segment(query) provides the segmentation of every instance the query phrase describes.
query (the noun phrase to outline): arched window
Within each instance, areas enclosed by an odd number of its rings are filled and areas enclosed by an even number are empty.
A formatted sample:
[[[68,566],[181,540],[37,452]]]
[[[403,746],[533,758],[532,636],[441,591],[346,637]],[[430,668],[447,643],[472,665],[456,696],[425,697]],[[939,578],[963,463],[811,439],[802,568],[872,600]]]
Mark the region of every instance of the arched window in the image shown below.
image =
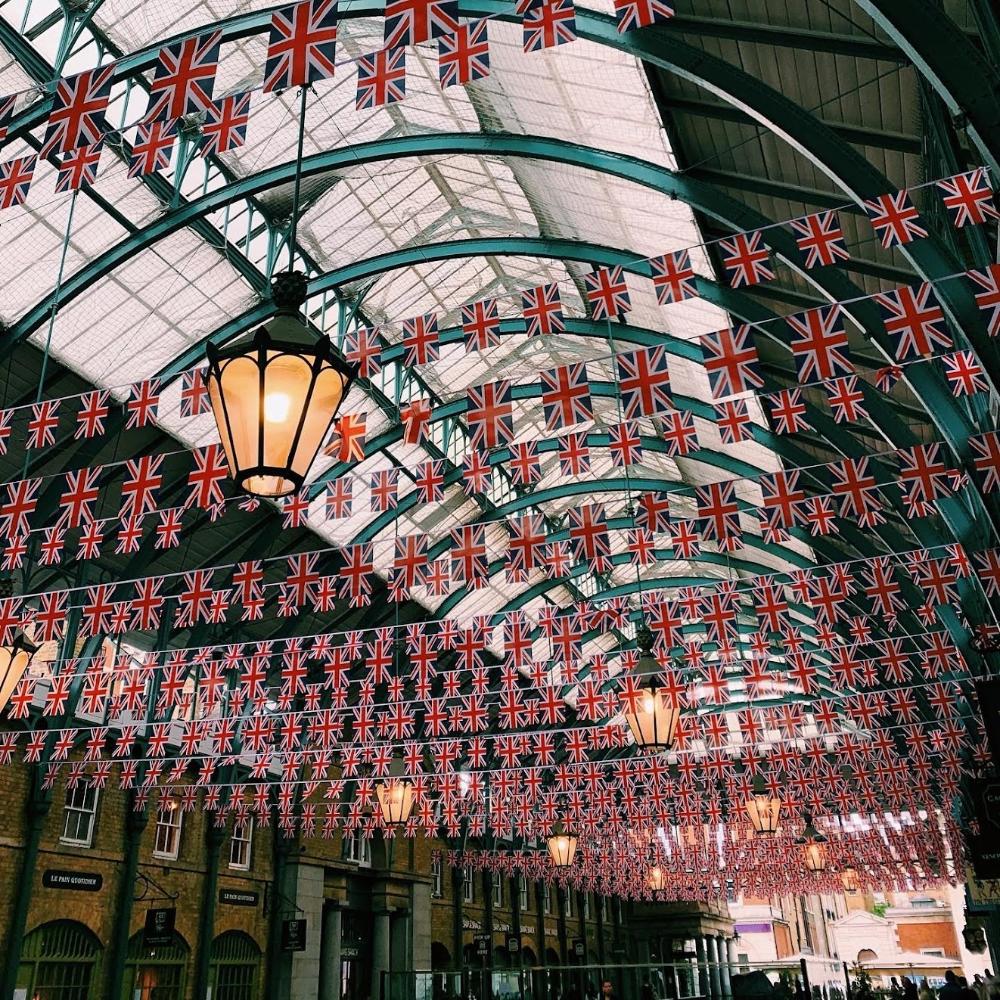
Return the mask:
[[[39,926],[25,937],[18,970],[17,989],[23,990],[26,997],[57,997],[61,1000],[95,1000],[99,993],[101,944],[98,938],[82,924],[71,921],[55,921]]]
[[[212,1000],[258,1000],[258,982],[260,977],[261,951],[255,941],[247,934],[237,931],[228,931],[218,936],[213,942],[211,949],[211,980],[213,985]]]
[[[126,996],[131,1000],[183,1000],[188,959],[190,949],[182,937],[175,932],[171,943],[152,948],[143,944],[143,934],[141,930],[130,939],[125,972]]]

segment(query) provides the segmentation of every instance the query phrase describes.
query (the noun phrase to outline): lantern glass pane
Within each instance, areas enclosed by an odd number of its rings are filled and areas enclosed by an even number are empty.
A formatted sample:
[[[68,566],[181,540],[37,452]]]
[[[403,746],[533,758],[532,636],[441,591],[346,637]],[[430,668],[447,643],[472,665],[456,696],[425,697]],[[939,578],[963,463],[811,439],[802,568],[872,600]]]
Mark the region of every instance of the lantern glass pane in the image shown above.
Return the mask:
[[[414,794],[412,786],[408,781],[380,783],[376,789],[383,821],[388,825],[403,825],[408,821],[414,805]]]
[[[636,744],[647,749],[669,749],[673,744],[675,737],[679,711],[661,689],[644,689],[637,700],[635,710],[625,713],[625,718]]]
[[[806,868],[810,871],[819,872],[824,870],[826,863],[826,850],[825,845],[821,842],[812,841],[804,845],[804,858]]]
[[[0,710],[6,708],[31,659],[31,653],[17,646],[1,646],[0,651]]]
[[[759,834],[768,834],[776,832],[779,822],[781,806],[780,800],[766,795],[752,795],[747,802],[746,806],[752,827]]]
[[[577,845],[577,838],[570,834],[557,834],[548,839],[548,848],[554,864],[558,867],[567,867],[572,864]]]
[[[344,374],[325,364],[317,376],[297,444],[288,464],[303,481],[306,477],[310,467],[324,440],[343,399],[345,383]]]

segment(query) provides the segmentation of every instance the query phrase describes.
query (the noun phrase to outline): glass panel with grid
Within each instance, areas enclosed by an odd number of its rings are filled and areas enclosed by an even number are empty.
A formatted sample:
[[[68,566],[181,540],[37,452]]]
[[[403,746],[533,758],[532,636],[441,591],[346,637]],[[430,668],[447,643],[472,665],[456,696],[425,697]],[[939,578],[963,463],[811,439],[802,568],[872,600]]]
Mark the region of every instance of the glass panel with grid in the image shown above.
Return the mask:
[[[73,788],[67,788],[64,809],[64,824],[61,839],[63,843],[79,846],[90,847],[92,843],[98,799],[98,789],[82,783]]]
[[[160,810],[157,815],[153,853],[155,857],[176,860],[179,854],[183,814],[179,808]]]
[[[235,823],[230,843],[230,852],[229,867],[241,870],[249,870],[251,860],[253,827],[251,821],[247,820]]]

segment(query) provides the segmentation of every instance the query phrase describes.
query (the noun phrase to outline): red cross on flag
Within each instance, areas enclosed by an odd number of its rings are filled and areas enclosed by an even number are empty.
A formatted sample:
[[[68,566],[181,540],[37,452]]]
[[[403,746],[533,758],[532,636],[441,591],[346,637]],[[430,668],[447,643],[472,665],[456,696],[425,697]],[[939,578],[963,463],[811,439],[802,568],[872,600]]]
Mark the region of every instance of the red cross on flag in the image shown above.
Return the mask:
[[[663,345],[622,354],[617,357],[618,386],[623,406],[625,419],[631,420],[641,416],[653,416],[670,412],[673,408],[669,392],[670,382],[666,351]]]
[[[490,70],[487,18],[459,25],[454,31],[443,35],[438,40],[438,57],[439,81],[442,89],[456,85],[463,85],[488,77]]]
[[[522,292],[522,314],[526,324],[526,332],[529,337],[559,333],[565,329],[558,283],[550,283]]]
[[[983,369],[972,351],[960,351],[942,357],[946,377],[952,390],[953,395],[959,398],[988,390],[988,383]]]
[[[938,182],[937,186],[955,227],[960,228],[970,225],[984,224],[987,220],[1000,218],[993,199],[993,191],[987,179],[985,168],[979,167],[972,171],[960,174]]]
[[[128,177],[144,176],[159,170],[166,170],[169,166],[172,152],[177,133],[176,120],[169,120],[140,124],[137,129],[137,136],[130,155]]]
[[[918,286],[903,286],[894,290],[874,295],[880,308],[886,329],[896,344],[896,360],[903,361],[929,356],[940,350],[949,350],[952,346],[952,340],[945,326],[944,314],[931,284],[925,283]]]
[[[697,296],[696,276],[691,264],[689,251],[685,249],[676,252],[655,257],[650,260],[652,282],[657,295],[658,303],[662,305],[686,300]]]
[[[499,345],[501,341],[500,332],[500,322],[496,298],[486,298],[473,303],[463,305],[461,311],[461,319],[466,352],[482,352]]]
[[[577,39],[575,16],[575,8],[571,0],[539,0],[525,12],[523,20],[523,48],[525,52],[539,51],[571,42]]]
[[[1000,337],[1000,264],[992,264],[982,271],[971,270],[966,274],[976,287],[976,303],[983,315],[989,335],[993,337]]]
[[[551,432],[593,420],[594,416],[585,362],[578,362],[541,373],[542,400],[547,432]]]
[[[439,360],[439,333],[437,315],[429,313],[403,321],[402,342],[404,350],[404,364],[409,367],[427,364]]]
[[[703,351],[705,368],[708,375],[713,399],[718,399],[762,388],[764,384],[758,370],[758,354],[753,341],[752,330],[749,324],[741,324],[733,328],[703,335],[700,342]]]
[[[208,111],[211,105],[222,37],[221,29],[204,35],[189,38],[165,47],[159,53],[150,85],[150,98],[144,121],[149,122],[181,118],[188,114]]]
[[[815,381],[823,381],[852,373],[855,369],[849,360],[848,338],[841,319],[841,308],[838,303],[789,316],[787,321],[794,335],[790,345],[796,366],[799,383],[806,384]]]
[[[993,492],[1000,492],[1000,436],[995,430],[981,435],[969,437],[969,441],[974,453],[973,463],[975,470],[983,475],[983,490],[988,493]]]
[[[359,57],[357,61],[358,66],[356,105],[357,110],[369,110],[402,101],[405,97],[406,74],[405,69],[406,50],[401,47],[390,49],[384,49]]]
[[[614,5],[617,23],[617,29],[620,34],[633,29],[664,23],[674,16],[674,7],[665,0],[616,0]]]
[[[884,249],[905,245],[916,239],[927,237],[927,232],[921,224],[920,217],[906,188],[864,202],[864,207]]]
[[[109,103],[115,64],[111,64],[87,70],[59,81],[56,86],[40,155],[46,159],[54,153],[66,154],[82,146],[91,146],[100,142],[108,129],[105,113]]]
[[[35,154],[6,161],[0,165],[0,209],[7,209],[14,206],[20,206],[24,204],[30,188],[37,159]]]
[[[269,92],[305,86],[334,76],[338,18],[338,0],[307,0],[281,8],[272,12],[264,73],[263,92]]]
[[[213,156],[237,149],[245,144],[249,119],[251,93],[231,94],[218,102],[212,102],[206,110],[207,114],[201,130],[203,140],[200,151],[202,157]]]
[[[806,256],[805,266],[810,269],[822,266],[828,266],[849,259],[849,254],[844,245],[844,236],[837,213],[833,211],[827,211],[791,221],[791,226],[797,237],[796,241],[799,248]]]
[[[458,25],[458,0],[389,0],[385,9],[384,48],[388,49],[399,46],[414,45],[455,32]]]
[[[611,268],[601,267],[590,273],[584,275],[587,300],[591,308],[592,318],[596,321],[622,317],[631,310],[630,297],[621,266],[616,266]]]
[[[59,166],[55,188],[57,193],[64,193],[91,187],[96,182],[103,146],[103,139],[92,145],[79,146],[65,156]]]
[[[760,232],[734,234],[731,238],[719,239],[719,245],[723,265],[728,273],[731,285],[735,288],[746,287],[772,280],[775,275],[769,264],[769,252],[763,244],[763,238]]]
[[[467,419],[471,436],[470,447],[477,450],[490,450],[510,443],[514,438],[512,394],[512,386],[508,379],[471,388],[467,389]]]

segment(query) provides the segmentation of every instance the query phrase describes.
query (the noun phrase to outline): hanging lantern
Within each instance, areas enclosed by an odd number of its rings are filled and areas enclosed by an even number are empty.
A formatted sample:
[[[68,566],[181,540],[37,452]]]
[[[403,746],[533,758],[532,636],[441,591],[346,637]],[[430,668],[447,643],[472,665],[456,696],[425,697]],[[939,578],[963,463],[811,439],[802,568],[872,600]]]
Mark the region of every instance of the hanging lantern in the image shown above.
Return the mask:
[[[680,711],[666,690],[656,684],[659,668],[652,650],[653,637],[647,627],[643,626],[637,631],[636,640],[640,653],[636,673],[644,683],[631,710],[625,712],[625,718],[637,746],[647,750],[667,751],[674,743]]]
[[[819,833],[813,824],[811,813],[805,813],[803,817],[805,825],[802,835],[795,842],[803,847],[803,856],[805,867],[810,871],[816,873],[825,871],[827,860],[826,837]]]
[[[754,779],[752,793],[746,803],[746,808],[752,827],[757,834],[764,835],[774,834],[778,829],[781,807],[781,801],[770,794],[763,775],[757,774]]]
[[[8,644],[0,646],[0,714],[7,707],[14,692],[25,673],[33,656],[39,649],[27,637],[22,630],[18,629]],[[0,598],[12,597],[13,589],[11,580],[0,580]]]
[[[648,886],[653,891],[659,891],[665,888],[666,880],[665,875],[661,867],[654,865],[650,870],[648,878]]]
[[[255,332],[222,349],[208,343],[208,392],[233,480],[239,489],[253,496],[282,497],[299,491],[356,374],[356,369],[337,357],[328,338],[315,338],[300,319],[299,310],[306,298],[306,279],[302,273],[281,273],[272,280],[272,297],[277,307],[276,317]]]
[[[567,868],[572,865],[577,847],[578,839],[575,834],[564,830],[559,825],[548,839],[547,845],[553,864],[558,868]]]
[[[415,791],[411,782],[404,777],[402,763],[397,757],[390,764],[388,780],[379,783],[375,788],[382,818],[386,826],[403,826],[408,821],[415,805]]]

